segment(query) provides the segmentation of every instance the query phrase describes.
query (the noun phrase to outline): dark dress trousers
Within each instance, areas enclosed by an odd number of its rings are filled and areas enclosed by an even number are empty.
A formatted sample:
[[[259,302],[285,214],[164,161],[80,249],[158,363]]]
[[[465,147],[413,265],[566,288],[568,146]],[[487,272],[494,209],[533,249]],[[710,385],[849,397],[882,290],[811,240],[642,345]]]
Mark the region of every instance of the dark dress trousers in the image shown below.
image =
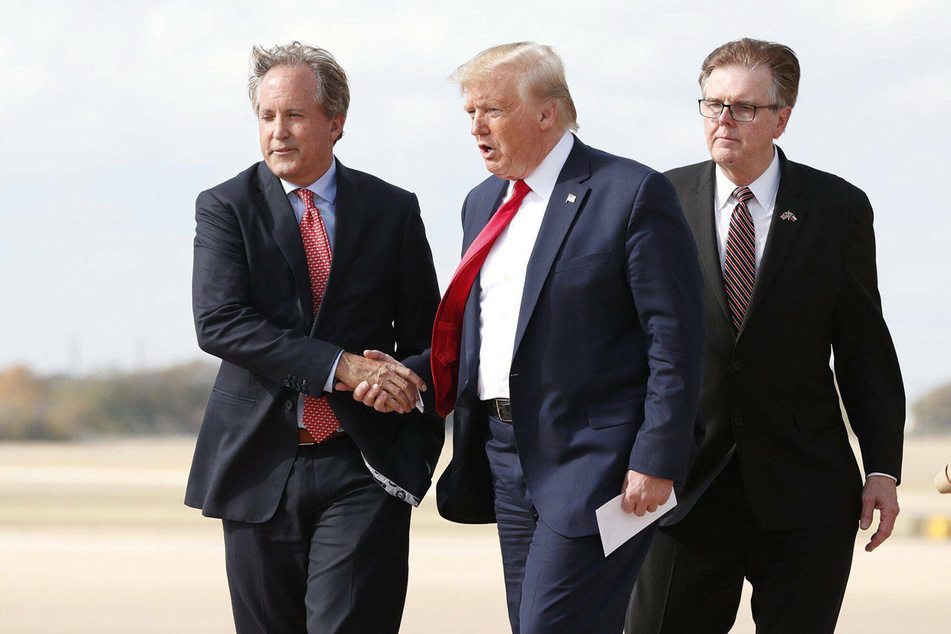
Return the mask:
[[[754,585],[753,610],[760,634],[832,632],[844,594],[861,507],[862,478],[850,446],[839,403],[840,396],[861,449],[865,471],[900,476],[905,399],[897,357],[883,316],[877,282],[872,210],[865,193],[840,178],[790,161],[779,148],[780,182],[766,245],[747,314],[738,333],[733,330],[726,298],[714,222],[715,165],[712,161],[668,171],[695,237],[703,269],[707,339],[701,407],[707,426],[706,437],[677,506],[665,520],[634,590],[628,632],[639,634],[650,632],[727,632],[733,623],[744,576]]]
[[[199,346],[222,361],[200,430],[184,503],[225,521],[228,570],[238,632],[397,632],[405,593],[409,510],[427,491],[443,440],[443,422],[433,413],[382,414],[353,401],[350,393],[332,393],[327,398],[346,435],[317,446],[299,446],[297,415],[299,393],[320,396],[340,350],[360,355],[367,348],[391,353],[429,382],[429,337],[440,294],[415,195],[338,163],[335,236],[329,280],[315,320],[313,316],[309,271],[299,227],[280,180],[262,162],[197,197],[193,282],[193,303]],[[329,607],[325,603],[341,592],[346,596]]]
[[[529,262],[519,312],[509,383],[513,423],[506,429],[496,418],[490,426],[487,410],[477,393],[479,353],[479,286],[476,282],[468,299],[463,326],[451,464],[437,483],[439,513],[453,522],[488,523],[498,519],[512,625],[515,633],[620,631],[630,588],[651,536],[650,530],[605,559],[599,542],[595,509],[619,494],[628,469],[683,482],[702,433],[697,417],[703,344],[702,285],[695,245],[668,180],[639,163],[591,149],[576,139],[548,203]],[[462,209],[465,251],[503,201],[508,182],[492,176],[470,192]]]

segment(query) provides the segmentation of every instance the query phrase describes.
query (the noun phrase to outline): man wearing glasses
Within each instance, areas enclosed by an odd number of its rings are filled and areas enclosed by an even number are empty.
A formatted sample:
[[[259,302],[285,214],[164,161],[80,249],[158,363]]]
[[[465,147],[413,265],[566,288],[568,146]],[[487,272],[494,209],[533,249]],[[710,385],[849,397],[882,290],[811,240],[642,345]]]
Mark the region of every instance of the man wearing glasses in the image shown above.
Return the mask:
[[[800,70],[794,51],[779,44],[743,38],[717,48],[704,60],[700,80],[703,98],[698,103],[711,160],[669,172],[698,245],[704,276],[707,341],[701,407],[707,426],[707,435],[674,511],[665,519],[633,590],[628,633],[727,633],[733,625],[745,577],[753,586],[752,611],[758,634],[833,632],[849,576],[857,525],[869,529],[875,508],[881,512],[878,527],[865,548],[869,553],[890,536],[898,510],[896,487],[900,476],[905,402],[900,367],[883,315],[877,283],[872,209],[865,194],[842,179],[790,161],[772,141],[783,134],[797,97]],[[840,396],[860,446],[866,475],[864,486],[843,423]]]

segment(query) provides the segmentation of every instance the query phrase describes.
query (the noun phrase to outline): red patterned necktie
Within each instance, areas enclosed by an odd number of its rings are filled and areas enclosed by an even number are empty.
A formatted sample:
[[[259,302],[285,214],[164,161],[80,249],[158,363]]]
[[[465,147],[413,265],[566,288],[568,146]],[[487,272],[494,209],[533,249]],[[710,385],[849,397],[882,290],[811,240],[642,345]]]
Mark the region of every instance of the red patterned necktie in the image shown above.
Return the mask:
[[[755,251],[755,230],[752,216],[747,204],[754,197],[749,187],[737,187],[732,194],[738,202],[732,214],[728,233],[724,271],[725,288],[732,317],[733,327],[738,332],[743,322],[753,290],[756,270]]]
[[[431,352],[431,364],[435,394],[436,410],[439,415],[445,417],[453,410],[456,396],[458,373],[459,352],[464,311],[471,288],[489,252],[500,234],[504,230],[520,207],[524,198],[531,189],[522,179],[515,182],[513,196],[499,208],[466,251],[439,305],[435,319]]]
[[[331,263],[331,248],[325,226],[319,212],[314,203],[312,190],[298,189],[294,191],[305,204],[305,211],[300,222],[300,229],[309,269],[313,302],[313,317],[316,318],[326,287],[329,276]],[[302,422],[318,444],[325,440],[338,429],[339,424],[325,396],[316,398],[308,394],[305,399]]]

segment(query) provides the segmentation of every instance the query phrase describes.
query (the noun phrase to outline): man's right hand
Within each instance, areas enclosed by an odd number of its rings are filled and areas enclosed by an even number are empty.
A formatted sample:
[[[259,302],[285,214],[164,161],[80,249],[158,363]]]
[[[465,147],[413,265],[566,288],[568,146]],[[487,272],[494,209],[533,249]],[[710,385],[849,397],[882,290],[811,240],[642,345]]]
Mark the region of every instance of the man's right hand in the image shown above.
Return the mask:
[[[335,376],[337,380],[336,389],[344,391],[354,391],[354,399],[383,412],[397,411],[401,413],[406,413],[414,408],[418,398],[418,391],[426,391],[426,384],[419,376],[385,353],[373,350],[366,350],[363,357],[344,352],[337,366]]]

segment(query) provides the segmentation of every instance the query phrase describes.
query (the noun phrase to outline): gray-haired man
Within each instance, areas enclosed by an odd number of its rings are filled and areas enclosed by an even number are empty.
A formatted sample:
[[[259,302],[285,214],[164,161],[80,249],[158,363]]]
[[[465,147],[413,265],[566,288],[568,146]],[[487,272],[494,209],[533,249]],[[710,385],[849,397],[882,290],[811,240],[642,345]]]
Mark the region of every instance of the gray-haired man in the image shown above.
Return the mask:
[[[350,97],[345,72],[327,51],[297,43],[253,52],[250,86],[264,160],[198,197],[192,298],[199,346],[223,360],[199,435],[185,502],[223,520],[228,575],[237,632],[397,633],[406,591],[410,510],[427,491],[443,439],[442,421],[434,414],[422,414],[413,407],[429,378],[429,338],[440,294],[415,195],[345,166],[333,157],[333,146],[342,133]],[[359,388],[379,384],[388,414],[369,408],[334,390]],[[379,355],[370,360],[360,355],[371,347],[403,362]]]

